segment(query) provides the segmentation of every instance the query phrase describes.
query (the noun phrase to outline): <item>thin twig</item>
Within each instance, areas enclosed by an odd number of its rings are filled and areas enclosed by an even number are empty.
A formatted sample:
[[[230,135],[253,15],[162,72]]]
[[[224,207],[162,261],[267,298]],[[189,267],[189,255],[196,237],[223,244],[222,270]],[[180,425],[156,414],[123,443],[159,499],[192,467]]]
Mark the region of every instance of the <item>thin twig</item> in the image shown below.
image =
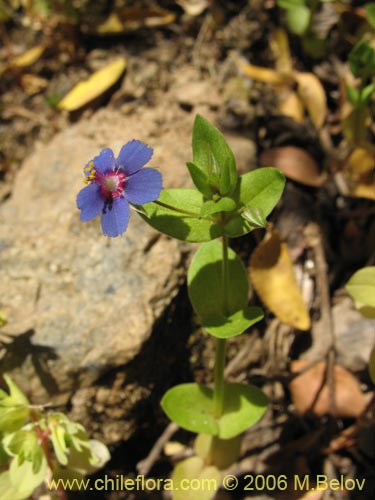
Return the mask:
[[[327,332],[329,336],[329,343],[326,354],[327,362],[326,378],[329,391],[329,402],[332,415],[336,415],[335,392],[335,379],[334,375],[336,350],[335,349],[335,341],[334,328],[330,300],[330,295],[327,266],[323,244],[320,229],[318,225],[314,223],[310,223],[305,230],[305,235],[309,245],[313,251],[316,270],[316,279],[317,291],[320,301],[320,309],[321,315],[320,320],[323,327],[322,330]]]
[[[171,422],[165,429],[154,445],[146,458],[139,462],[136,467],[140,475],[147,475],[159,457],[162,451],[164,446],[177,431],[179,427],[175,422]]]

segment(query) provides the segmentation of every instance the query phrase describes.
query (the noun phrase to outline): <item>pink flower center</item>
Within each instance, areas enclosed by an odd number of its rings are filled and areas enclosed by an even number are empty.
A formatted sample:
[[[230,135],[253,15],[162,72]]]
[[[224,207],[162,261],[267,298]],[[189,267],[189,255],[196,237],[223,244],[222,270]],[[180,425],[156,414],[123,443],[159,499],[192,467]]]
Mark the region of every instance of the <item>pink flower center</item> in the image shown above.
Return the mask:
[[[124,173],[120,171],[113,171],[115,172],[110,172],[98,177],[97,175],[95,181],[99,183],[103,196],[107,199],[113,200],[119,198],[122,194],[124,190],[125,183],[126,177]]]

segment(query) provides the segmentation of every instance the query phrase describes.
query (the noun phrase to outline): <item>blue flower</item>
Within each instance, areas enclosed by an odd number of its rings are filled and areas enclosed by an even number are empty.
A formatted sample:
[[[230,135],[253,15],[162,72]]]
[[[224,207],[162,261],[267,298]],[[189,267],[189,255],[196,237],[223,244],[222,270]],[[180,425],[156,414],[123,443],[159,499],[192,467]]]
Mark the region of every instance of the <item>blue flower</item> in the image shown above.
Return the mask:
[[[110,237],[115,237],[125,232],[127,228],[130,214],[129,203],[139,205],[156,200],[159,196],[162,186],[162,176],[157,170],[150,168],[141,168],[152,158],[153,150],[138,140],[132,140],[123,146],[116,160],[111,149],[106,148],[84,167],[85,181],[88,185],[80,191],[77,197],[77,207],[81,210],[80,217],[81,221],[89,221],[101,214],[101,222],[103,234]]]

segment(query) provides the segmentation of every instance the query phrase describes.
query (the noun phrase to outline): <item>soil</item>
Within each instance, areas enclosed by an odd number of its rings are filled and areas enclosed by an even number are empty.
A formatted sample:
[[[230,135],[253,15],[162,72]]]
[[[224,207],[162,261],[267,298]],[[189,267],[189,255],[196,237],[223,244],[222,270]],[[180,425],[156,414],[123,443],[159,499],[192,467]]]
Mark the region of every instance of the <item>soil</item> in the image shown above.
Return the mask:
[[[126,27],[118,34],[97,35],[97,27],[116,9],[124,8],[123,2],[95,2],[95,9],[86,1],[77,2],[82,18],[75,24],[53,11],[48,17],[18,9],[0,28],[2,42],[1,55],[8,65],[1,76],[0,181],[0,199],[5,200],[11,195],[14,177],[26,157],[31,154],[37,141],[48,142],[55,134],[104,107],[121,109],[125,115],[136,114],[141,105],[152,108],[161,96],[176,100],[185,112],[195,114],[203,104],[215,116],[215,124],[225,133],[255,141],[258,165],[263,153],[275,147],[294,146],[307,152],[318,167],[318,174],[341,160],[342,131],[337,124],[339,82],[333,56],[344,62],[351,47],[350,35],[341,39],[343,26],[333,22],[329,32],[329,52],[317,60],[305,54],[298,37],[290,36],[292,58],[297,70],[319,75],[328,98],[328,114],[323,134],[307,116],[299,123],[277,112],[277,94],[272,85],[247,78],[236,67],[236,58],[241,57],[255,65],[272,68],[276,61],[268,41],[276,28],[285,27],[284,19],[273,0],[201,2],[205,7],[198,15],[190,15],[183,8],[200,2],[159,0],[158,6],[173,14],[174,20],[164,24],[162,13],[157,25],[147,26],[146,16],[141,14],[138,24]],[[317,334],[318,328],[325,328],[323,311],[329,311],[343,300],[345,283],[356,270],[366,265],[375,265],[375,224],[373,200],[343,196],[334,178],[318,188],[290,177],[281,204],[270,219],[288,245],[296,269],[304,273],[305,284],[313,283],[307,296],[313,324],[309,332],[301,333],[277,320],[271,312],[251,332],[230,340],[228,350],[229,370],[228,381],[249,382],[262,387],[270,399],[270,409],[259,425],[245,434],[240,459],[230,470],[241,480],[235,493],[220,491],[216,498],[292,499],[302,498],[305,492],[292,488],[291,478],[324,475],[332,479],[343,476],[366,479],[364,491],[328,490],[310,499],[373,499],[375,489],[373,403],[362,416],[343,416],[327,411],[320,414],[299,412],[291,395],[292,363],[317,346],[322,346],[319,360],[329,362],[330,345]],[[211,384],[215,342],[201,330],[189,303],[185,286],[155,329],[155,333],[145,348],[153,350],[160,362],[176,366],[175,351],[179,354],[175,379],[167,382],[171,385],[189,380]],[[147,391],[139,413],[147,416],[132,439],[111,447],[112,459],[95,477],[138,476],[137,464],[147,456],[169,423],[159,407],[160,397],[167,388],[158,379],[155,365],[155,391]],[[55,105],[72,87],[118,55],[124,55],[128,61],[125,76],[105,93],[73,113],[59,110]],[[70,499],[169,499],[167,492],[81,491],[68,494]],[[354,362],[355,354],[345,344],[340,347],[347,355],[346,364],[370,402],[373,386],[364,363]],[[245,489],[250,475],[287,475],[290,482],[286,491]],[[175,459],[163,452],[150,462],[147,478],[168,478]],[[246,263],[265,232],[258,230],[231,243]],[[42,43],[46,48],[40,58],[27,68],[12,65],[15,55]],[[325,266],[310,268],[317,257],[317,247],[310,243],[303,231],[313,223],[318,225]],[[193,444],[193,434],[179,430],[170,439],[182,443],[187,455]],[[328,304],[317,284],[319,275],[328,292]],[[117,375],[109,373],[101,382],[112,386]],[[339,317],[343,330],[348,330],[347,317]],[[328,136],[334,151],[328,151],[323,139]],[[136,4],[152,8],[156,3],[144,1]],[[201,93],[202,83],[210,86],[211,92]],[[362,331],[361,319],[356,318],[356,329]],[[259,299],[253,294],[253,303],[260,304]],[[354,427],[354,435],[344,437]],[[348,30],[352,25],[344,18]],[[179,332],[178,342],[173,334]]]

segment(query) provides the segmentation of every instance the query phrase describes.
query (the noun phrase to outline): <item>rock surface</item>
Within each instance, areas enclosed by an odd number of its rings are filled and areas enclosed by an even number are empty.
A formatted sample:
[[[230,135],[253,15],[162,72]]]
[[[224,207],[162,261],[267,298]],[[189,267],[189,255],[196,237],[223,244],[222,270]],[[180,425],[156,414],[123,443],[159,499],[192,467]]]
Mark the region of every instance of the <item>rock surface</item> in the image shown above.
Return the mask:
[[[180,248],[177,242],[159,235],[133,212],[128,231],[121,237],[109,240],[101,234],[99,219],[86,224],[79,222],[79,213],[75,205],[76,193],[83,187],[81,167],[104,146],[108,145],[117,151],[126,140],[136,137],[151,143],[149,129],[138,130],[118,113],[102,111],[89,120],[76,125],[57,136],[47,145],[38,147],[34,154],[25,161],[16,181],[13,197],[1,207],[0,218],[1,272],[0,285],[1,307],[9,319],[5,333],[13,338],[13,346],[3,361],[4,369],[12,370],[20,364],[23,378],[29,381],[28,392],[34,402],[43,402],[59,393],[67,396],[76,388],[90,385],[109,369],[126,363],[138,353],[143,343],[150,336],[154,324],[178,290],[182,273]],[[22,352],[17,352],[17,344]]]
[[[184,278],[185,246],[154,231],[133,212],[127,232],[121,237],[109,240],[102,235],[99,220],[81,223],[74,199],[83,186],[83,166],[104,147],[111,147],[116,155],[124,143],[136,137],[154,148],[154,155],[149,165],[161,169],[165,187],[189,186],[189,180],[185,162],[191,160],[191,131],[196,112],[212,120],[212,111],[194,96],[191,100],[192,112],[185,112],[176,101],[166,95],[153,107],[132,108],[125,104],[117,110],[103,109],[56,135],[50,143],[37,145],[33,154],[26,159],[17,177],[11,198],[0,207],[0,309],[6,313],[8,323],[4,329],[4,342],[9,345],[2,352],[2,372],[9,372],[27,393],[33,403],[71,403],[74,416],[87,424],[92,420],[92,410],[97,415],[110,404],[119,407],[122,395],[131,390],[133,403],[149,394],[145,387],[152,387],[154,380],[143,380],[141,393],[136,394],[139,375],[133,371],[130,386],[126,380],[126,374],[110,376],[112,381],[100,382],[112,370],[126,365],[137,356],[152,333],[155,324],[176,295]],[[131,424],[123,422],[131,406],[128,399],[124,412],[117,407],[118,419],[113,432],[114,412],[102,419],[109,430],[99,429],[96,436],[112,443],[131,434]],[[234,139],[234,150],[240,149],[240,170],[253,161],[254,148]]]

